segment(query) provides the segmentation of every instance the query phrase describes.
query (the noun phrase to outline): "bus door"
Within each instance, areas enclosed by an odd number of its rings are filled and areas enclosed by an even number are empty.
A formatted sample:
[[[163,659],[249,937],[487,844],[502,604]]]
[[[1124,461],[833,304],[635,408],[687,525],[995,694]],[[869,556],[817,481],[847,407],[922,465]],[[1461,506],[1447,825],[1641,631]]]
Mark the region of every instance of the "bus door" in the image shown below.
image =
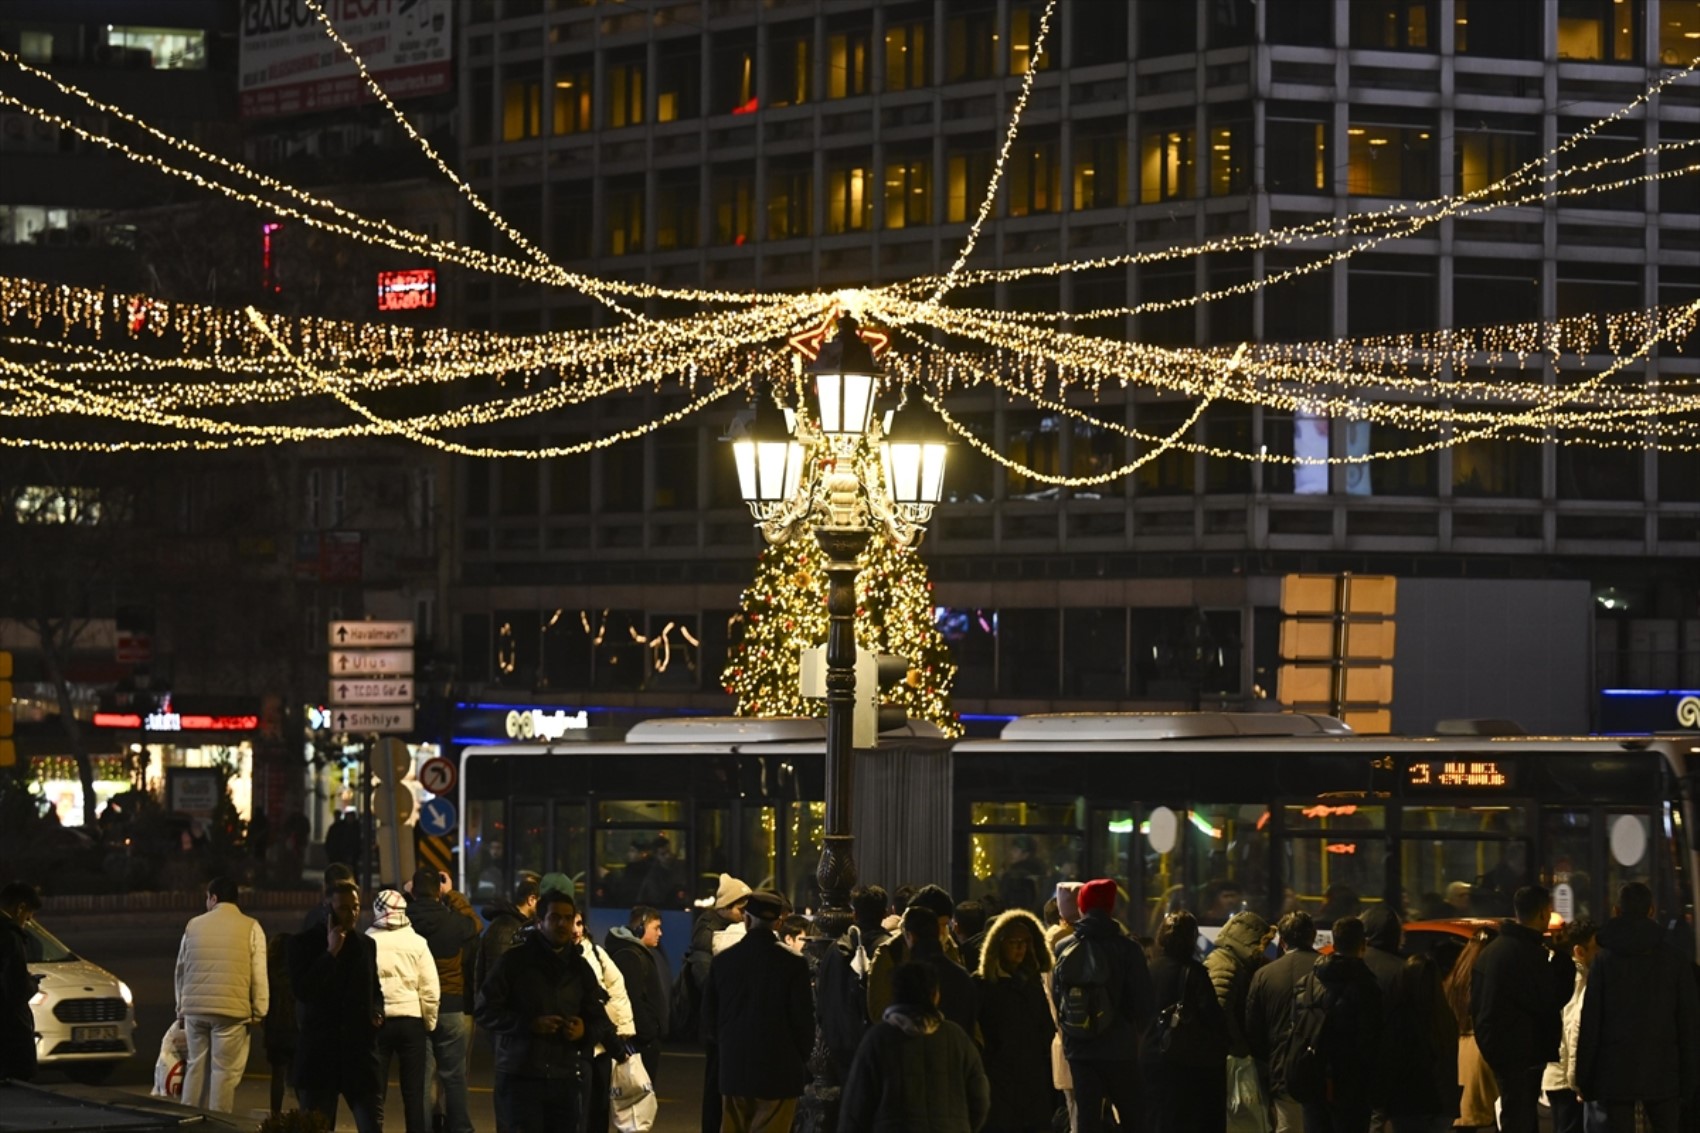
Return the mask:
[[[1462,917],[1504,918],[1512,916],[1512,897],[1517,889],[1534,881],[1536,860],[1532,847],[1532,805],[1527,799],[1497,798],[1487,802],[1479,798],[1406,800],[1399,810],[1399,880],[1405,910],[1416,920]]]

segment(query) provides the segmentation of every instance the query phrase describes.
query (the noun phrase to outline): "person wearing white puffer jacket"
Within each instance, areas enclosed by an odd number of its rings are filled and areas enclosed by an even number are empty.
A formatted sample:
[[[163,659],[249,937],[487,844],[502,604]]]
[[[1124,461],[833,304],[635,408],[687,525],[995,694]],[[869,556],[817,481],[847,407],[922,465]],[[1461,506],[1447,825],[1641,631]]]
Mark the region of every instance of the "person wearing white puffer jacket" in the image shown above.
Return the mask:
[[[220,1112],[232,1112],[235,1092],[246,1070],[250,1044],[249,1025],[265,1017],[270,1005],[265,933],[258,922],[242,913],[237,905],[238,888],[234,878],[218,877],[207,884],[206,912],[190,920],[185,930],[175,968],[174,985],[178,1020],[184,1024],[187,1046],[181,1102]]]
[[[379,1093],[376,1118],[381,1129],[391,1058],[399,1055],[401,1087],[406,1133],[430,1133],[426,1075],[428,1035],[436,1026],[440,1003],[440,984],[436,965],[425,939],[412,928],[406,909],[406,896],[400,891],[392,888],[379,891],[373,903],[374,923],[367,933],[376,946],[376,961],[383,998],[383,1018],[377,1037]]]
[[[599,1044],[594,1047],[588,1066],[590,1074],[586,1132],[606,1130],[610,1127],[610,1090],[612,1082],[612,1064],[616,1057],[623,1062],[629,1054],[625,1043],[636,1035],[633,1011],[622,972],[609,955],[587,932],[583,911],[576,914],[573,926],[574,942],[596,976],[606,997],[605,1010],[614,1027],[621,1047],[619,1051],[608,1050]]]

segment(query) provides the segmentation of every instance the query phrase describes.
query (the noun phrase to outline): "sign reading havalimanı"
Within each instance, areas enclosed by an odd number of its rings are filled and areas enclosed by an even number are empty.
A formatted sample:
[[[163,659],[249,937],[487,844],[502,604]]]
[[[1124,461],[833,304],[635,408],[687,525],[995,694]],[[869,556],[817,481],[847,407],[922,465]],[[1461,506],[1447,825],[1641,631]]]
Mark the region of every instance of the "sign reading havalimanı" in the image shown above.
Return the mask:
[[[374,99],[354,65],[304,0],[242,0],[239,82],[242,117],[251,118],[321,112],[341,109]],[[385,92],[395,99],[442,93],[451,88],[453,76],[453,0],[322,0],[321,7],[338,34],[350,45]]]

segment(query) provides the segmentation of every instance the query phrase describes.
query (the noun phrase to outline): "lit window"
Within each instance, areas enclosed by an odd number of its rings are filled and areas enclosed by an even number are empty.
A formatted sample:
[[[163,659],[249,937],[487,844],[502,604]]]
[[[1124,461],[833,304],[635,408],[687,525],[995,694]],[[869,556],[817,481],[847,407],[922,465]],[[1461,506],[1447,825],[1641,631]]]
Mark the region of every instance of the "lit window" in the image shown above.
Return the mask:
[[[1193,178],[1195,138],[1193,128],[1148,131],[1143,135],[1141,147],[1141,182],[1140,199],[1143,204],[1192,197],[1195,193]]]
[[[203,70],[206,66],[205,31],[196,30],[134,26],[107,28],[107,46],[120,54],[123,61],[146,58],[150,67],[156,69]]]

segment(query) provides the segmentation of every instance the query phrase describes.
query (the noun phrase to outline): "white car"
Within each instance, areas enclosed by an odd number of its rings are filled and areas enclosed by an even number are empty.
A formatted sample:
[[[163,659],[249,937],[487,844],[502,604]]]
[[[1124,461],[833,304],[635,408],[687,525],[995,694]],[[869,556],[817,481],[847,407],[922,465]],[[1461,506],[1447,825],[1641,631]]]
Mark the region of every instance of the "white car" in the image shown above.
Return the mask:
[[[120,1061],[133,1055],[135,1022],[132,991],[128,985],[107,970],[78,956],[38,923],[31,921],[26,927],[30,973],[38,978],[38,988],[31,1000],[37,1034],[37,1058],[39,1065],[57,1067],[78,1081],[98,1081],[112,1072]]]

